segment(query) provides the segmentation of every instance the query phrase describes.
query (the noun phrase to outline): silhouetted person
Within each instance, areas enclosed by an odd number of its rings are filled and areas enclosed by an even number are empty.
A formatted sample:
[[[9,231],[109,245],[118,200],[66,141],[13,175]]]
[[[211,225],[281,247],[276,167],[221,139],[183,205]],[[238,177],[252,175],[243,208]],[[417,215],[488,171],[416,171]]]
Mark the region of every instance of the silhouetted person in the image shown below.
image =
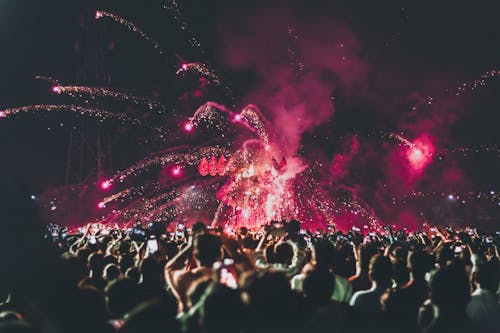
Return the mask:
[[[392,269],[392,264],[388,258],[380,254],[373,256],[370,262],[368,274],[372,285],[370,289],[356,292],[352,298],[350,304],[363,313],[367,314],[376,315],[381,312],[381,296],[387,289],[391,287]]]
[[[426,331],[430,333],[454,332],[453,333],[477,332],[477,329],[467,317],[465,309],[470,297],[470,291],[468,279],[463,268],[457,265],[441,267],[436,273],[431,282],[431,301],[438,309],[438,315]]]
[[[500,331],[500,306],[497,295],[500,279],[499,265],[498,262],[489,262],[478,265],[476,275],[476,287],[466,308],[467,316],[487,333]]]

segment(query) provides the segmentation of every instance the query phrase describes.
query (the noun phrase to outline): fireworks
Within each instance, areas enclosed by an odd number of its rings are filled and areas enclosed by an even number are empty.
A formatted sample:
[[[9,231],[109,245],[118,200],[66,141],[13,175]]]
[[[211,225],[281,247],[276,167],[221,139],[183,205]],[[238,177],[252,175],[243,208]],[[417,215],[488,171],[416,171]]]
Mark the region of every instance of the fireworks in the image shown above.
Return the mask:
[[[54,85],[52,88],[52,92],[59,94],[66,94],[74,98],[84,98],[89,97],[92,99],[96,99],[96,97],[109,97],[122,102],[145,106],[151,110],[161,110],[165,109],[165,106],[155,99],[147,97],[137,96],[112,89],[96,87],[78,86],[70,86]]]
[[[141,125],[140,121],[137,119],[131,118],[124,114],[114,113],[97,108],[86,107],[74,105],[61,105],[39,104],[37,105],[30,105],[5,109],[0,112],[0,118],[8,118],[20,113],[38,112],[37,113],[43,112],[66,111],[70,111],[77,114],[95,117],[102,121],[110,119],[116,119],[124,124],[133,125]]]
[[[109,18],[118,23],[124,26],[131,31],[137,34],[145,40],[155,48],[160,54],[165,54],[160,44],[154,40],[146,33],[140,28],[133,23],[120,16],[104,11],[95,11],[95,18],[98,19],[105,17]]]

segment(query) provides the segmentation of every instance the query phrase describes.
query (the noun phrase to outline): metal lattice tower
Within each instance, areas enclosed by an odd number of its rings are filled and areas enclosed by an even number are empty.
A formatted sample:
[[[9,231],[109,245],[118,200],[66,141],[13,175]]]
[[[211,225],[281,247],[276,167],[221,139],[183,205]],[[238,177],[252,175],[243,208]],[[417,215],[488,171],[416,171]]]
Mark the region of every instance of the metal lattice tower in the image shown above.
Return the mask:
[[[73,117],[68,143],[65,184],[81,184],[90,180],[101,179],[105,172],[112,170],[111,159],[111,136],[100,125],[93,120],[86,120],[80,117]],[[93,1],[80,1],[82,8],[79,20],[80,32],[75,41],[76,81],[79,85],[98,86],[111,85],[111,75],[108,69],[107,61],[112,43],[107,37],[105,24],[103,20],[95,21],[95,8]],[[79,100],[85,104],[89,102],[83,100]]]

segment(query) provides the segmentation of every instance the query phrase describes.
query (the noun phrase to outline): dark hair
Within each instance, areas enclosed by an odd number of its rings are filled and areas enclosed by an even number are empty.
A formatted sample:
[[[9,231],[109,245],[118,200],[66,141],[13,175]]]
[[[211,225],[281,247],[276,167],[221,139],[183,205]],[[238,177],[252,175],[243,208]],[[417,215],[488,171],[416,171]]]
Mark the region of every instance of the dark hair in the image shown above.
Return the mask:
[[[323,305],[329,302],[334,291],[335,283],[335,276],[326,269],[317,268],[307,272],[305,278],[303,282],[303,291],[307,298],[314,304],[319,305]]]
[[[393,272],[392,269],[392,265],[389,259],[383,255],[379,254],[373,256],[370,261],[369,270],[369,274],[371,279],[376,282],[379,287],[387,285],[390,283]]]
[[[414,276],[421,276],[431,270],[433,266],[433,259],[431,255],[421,250],[417,250],[410,254],[409,259],[409,266]]]
[[[316,266],[329,270],[332,266],[335,254],[335,250],[333,244],[328,240],[321,240],[321,239],[314,243],[314,257],[316,262]]]
[[[221,257],[221,243],[220,238],[216,236],[211,234],[200,234],[195,238],[194,243],[195,253],[196,257],[200,262],[201,266],[212,266],[214,262],[218,261]]]
[[[121,272],[119,268],[116,264],[109,264],[105,267],[104,272],[105,276],[106,274],[106,279],[107,281],[111,281],[121,276]]]
[[[244,326],[245,316],[245,309],[240,296],[239,291],[230,289],[221,285],[214,285],[213,288],[209,288],[201,309],[201,323],[204,332],[213,333],[240,332]]]
[[[96,272],[100,273],[103,271],[104,267],[104,258],[102,254],[98,253],[92,253],[88,258],[88,268],[93,271]]]
[[[465,308],[470,298],[470,291],[469,282],[463,266],[455,265],[451,265],[440,268],[434,276],[431,282],[431,299],[433,303],[439,307],[440,311],[447,312],[457,312],[465,310]]]
[[[478,265],[478,269],[476,275],[477,282],[480,284],[481,288],[489,290],[493,292],[497,291],[500,280],[499,267],[498,263],[494,262],[485,262],[487,263],[482,263]]]
[[[288,264],[292,261],[294,254],[293,248],[290,243],[286,242],[282,242],[275,245],[275,249],[274,250],[277,263]]]
[[[131,281],[127,279],[121,278],[122,279],[117,279],[109,283],[105,289],[107,309],[111,316],[117,318],[123,316],[127,312],[131,310],[140,300],[140,296],[138,288],[136,284]]]

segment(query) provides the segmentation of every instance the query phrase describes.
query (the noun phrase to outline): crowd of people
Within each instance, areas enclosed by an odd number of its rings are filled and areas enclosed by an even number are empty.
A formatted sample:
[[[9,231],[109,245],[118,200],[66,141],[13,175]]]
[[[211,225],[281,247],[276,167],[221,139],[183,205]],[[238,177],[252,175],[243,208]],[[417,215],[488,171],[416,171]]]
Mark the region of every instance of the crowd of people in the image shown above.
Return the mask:
[[[338,231],[332,226],[316,231],[302,230],[299,221],[271,223],[258,230],[211,228],[198,221],[189,228],[181,224],[168,233],[163,224],[155,223],[146,227],[136,226],[129,230],[91,225],[73,232],[51,225],[45,231],[45,236],[37,232],[22,232],[19,226],[14,231],[23,235],[22,241],[7,240],[2,250],[5,258],[0,287],[0,332],[187,332],[191,333],[272,332],[500,332],[498,234],[486,235],[473,228],[461,229],[428,227],[412,233],[387,227],[382,231],[363,231],[355,228],[347,232]],[[21,213],[21,219],[35,218],[27,211]]]

